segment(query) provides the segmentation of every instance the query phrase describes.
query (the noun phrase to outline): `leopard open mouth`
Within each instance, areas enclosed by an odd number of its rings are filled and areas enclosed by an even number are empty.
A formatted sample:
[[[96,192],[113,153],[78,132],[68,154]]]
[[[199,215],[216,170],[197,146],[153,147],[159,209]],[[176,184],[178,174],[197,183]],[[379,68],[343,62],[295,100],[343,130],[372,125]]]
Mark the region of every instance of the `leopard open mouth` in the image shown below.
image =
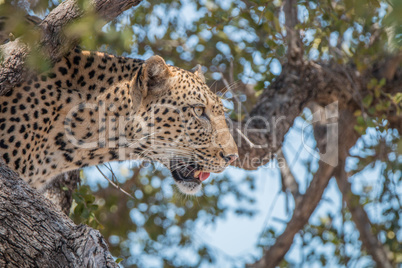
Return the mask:
[[[203,172],[200,167],[196,164],[186,159],[174,159],[170,161],[170,170],[175,181],[178,187],[183,193],[188,194],[194,194],[200,190],[202,186],[201,187],[201,182],[205,180],[209,177],[210,173],[208,172]]]

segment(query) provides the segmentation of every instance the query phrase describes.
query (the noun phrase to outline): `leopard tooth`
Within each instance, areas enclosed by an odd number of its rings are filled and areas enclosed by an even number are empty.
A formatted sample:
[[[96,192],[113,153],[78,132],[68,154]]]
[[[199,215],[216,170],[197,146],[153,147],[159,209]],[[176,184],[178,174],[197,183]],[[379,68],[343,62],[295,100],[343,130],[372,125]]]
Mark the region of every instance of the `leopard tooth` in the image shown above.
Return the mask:
[[[200,173],[202,172],[198,170],[197,169],[194,173],[194,177],[197,178],[198,178]]]

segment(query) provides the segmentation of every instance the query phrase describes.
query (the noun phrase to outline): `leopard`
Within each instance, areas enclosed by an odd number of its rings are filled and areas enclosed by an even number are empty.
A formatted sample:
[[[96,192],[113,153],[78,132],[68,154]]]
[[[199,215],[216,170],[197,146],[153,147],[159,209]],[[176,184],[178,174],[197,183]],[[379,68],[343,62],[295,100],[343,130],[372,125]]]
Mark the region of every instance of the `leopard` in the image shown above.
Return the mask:
[[[113,55],[102,52],[84,50],[77,47],[67,53],[52,65],[50,70],[38,74],[32,75],[23,82],[19,83],[0,98],[0,158],[33,188],[42,189],[57,175],[69,171],[113,161],[142,160],[160,163],[169,169],[176,185],[182,193],[192,195],[200,191],[203,182],[213,173],[220,173],[238,158],[238,148],[228,126],[222,99],[208,87],[200,65],[191,70],[186,70],[167,64],[162,57],[155,55],[145,60]]]

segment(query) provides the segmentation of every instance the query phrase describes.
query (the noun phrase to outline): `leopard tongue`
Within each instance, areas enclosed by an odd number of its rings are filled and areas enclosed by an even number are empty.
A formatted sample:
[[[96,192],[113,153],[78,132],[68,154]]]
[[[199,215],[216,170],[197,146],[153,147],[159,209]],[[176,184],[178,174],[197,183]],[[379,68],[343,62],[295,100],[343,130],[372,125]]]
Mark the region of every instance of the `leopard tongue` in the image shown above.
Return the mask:
[[[209,179],[207,178],[211,175],[210,174],[209,172],[202,172],[202,170],[198,176],[201,181],[203,181],[207,179]]]

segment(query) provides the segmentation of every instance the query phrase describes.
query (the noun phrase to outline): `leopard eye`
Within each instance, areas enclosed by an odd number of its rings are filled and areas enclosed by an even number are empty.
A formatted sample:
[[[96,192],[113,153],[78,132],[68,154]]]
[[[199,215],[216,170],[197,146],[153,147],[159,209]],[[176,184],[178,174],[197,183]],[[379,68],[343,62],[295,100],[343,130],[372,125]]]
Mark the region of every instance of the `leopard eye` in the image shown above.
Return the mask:
[[[200,117],[204,115],[205,111],[205,107],[193,107],[195,114]]]

